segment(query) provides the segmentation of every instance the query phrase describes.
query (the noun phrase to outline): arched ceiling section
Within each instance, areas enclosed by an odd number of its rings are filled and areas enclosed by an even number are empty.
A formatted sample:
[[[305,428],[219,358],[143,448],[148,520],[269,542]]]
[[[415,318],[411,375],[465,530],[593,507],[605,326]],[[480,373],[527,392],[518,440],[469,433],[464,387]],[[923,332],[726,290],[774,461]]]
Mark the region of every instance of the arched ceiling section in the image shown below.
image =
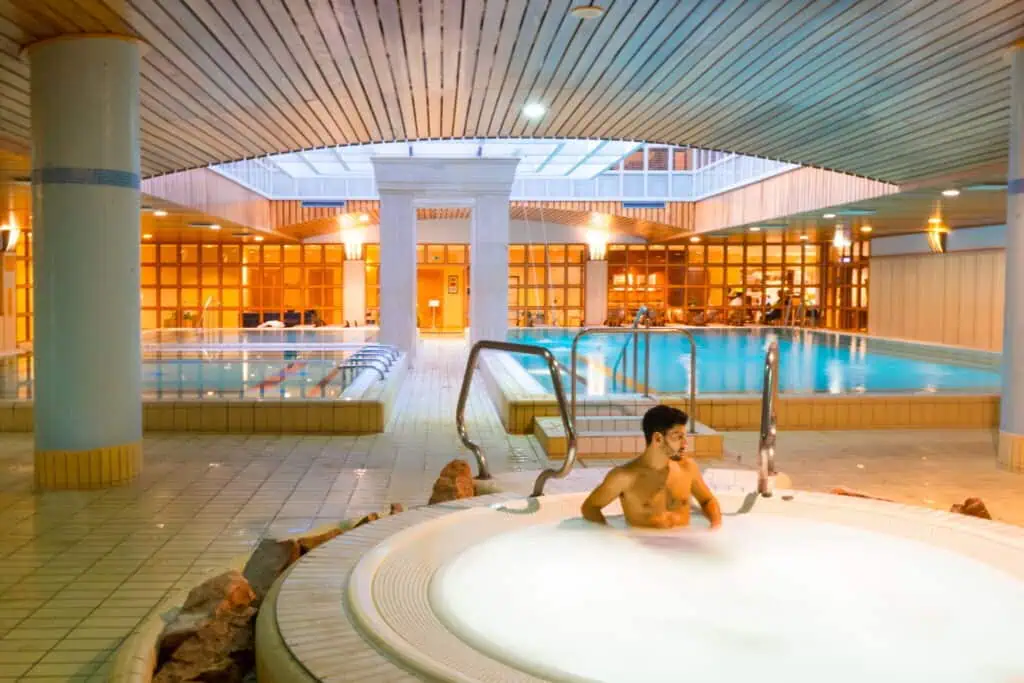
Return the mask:
[[[142,63],[142,169],[150,175],[264,154],[359,142],[475,136],[588,137],[646,140],[754,154],[899,182],[1006,158],[1009,80],[1001,49],[1024,36],[1024,0],[601,0],[606,12],[599,19],[581,20],[571,13],[572,0],[233,0],[8,0],[0,3],[0,144],[24,148],[30,136],[28,65],[18,52],[27,43],[66,32],[133,32],[150,44]],[[520,115],[524,103],[545,103],[549,113],[534,122]]]

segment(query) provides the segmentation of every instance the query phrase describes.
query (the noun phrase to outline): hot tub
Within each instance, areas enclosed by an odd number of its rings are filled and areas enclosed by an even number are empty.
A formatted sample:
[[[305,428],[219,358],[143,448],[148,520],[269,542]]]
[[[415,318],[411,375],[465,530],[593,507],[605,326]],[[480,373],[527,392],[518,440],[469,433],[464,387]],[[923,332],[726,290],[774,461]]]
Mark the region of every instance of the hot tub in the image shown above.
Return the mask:
[[[720,494],[727,516],[722,529],[711,533],[698,517],[692,528],[668,532],[627,530],[616,517],[611,528],[593,526],[577,517],[583,493],[524,500],[476,499],[468,510],[453,506],[412,511],[325,545],[296,567],[283,584],[276,603],[280,633],[293,657],[321,681],[346,670],[342,655],[329,670],[328,637],[311,636],[313,626],[334,636],[334,654],[359,641],[400,678],[456,681],[736,681],[754,678],[791,681],[996,682],[1024,681],[1024,652],[1016,625],[1024,615],[1024,530],[996,523],[881,502],[801,492],[780,493],[769,499]],[[304,590],[332,603],[293,609]]]

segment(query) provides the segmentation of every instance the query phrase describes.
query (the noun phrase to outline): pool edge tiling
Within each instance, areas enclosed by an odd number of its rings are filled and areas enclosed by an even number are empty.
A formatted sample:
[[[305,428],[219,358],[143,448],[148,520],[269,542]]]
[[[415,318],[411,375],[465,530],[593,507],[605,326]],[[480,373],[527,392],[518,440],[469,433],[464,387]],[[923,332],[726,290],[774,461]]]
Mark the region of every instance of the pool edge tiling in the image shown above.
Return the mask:
[[[391,553],[400,551],[412,527],[459,513],[522,498],[514,494],[504,493],[413,510],[369,525],[318,548],[297,564],[282,582],[273,608],[277,627],[275,640],[257,653],[261,683],[282,683],[293,678],[297,663],[309,674],[308,680],[356,681],[363,680],[420,680],[415,672],[457,680],[445,675],[457,670],[461,680],[532,681],[539,679],[489,657],[449,633],[435,615],[421,612],[430,606],[428,596],[422,594],[435,570],[428,568],[413,568],[414,580],[395,582],[395,573],[379,587],[388,594],[377,593],[376,577]],[[799,517],[881,532],[892,537],[915,540],[973,558],[1020,578],[1019,558],[1024,556],[1024,530],[1008,525],[904,505],[799,491],[791,492],[797,502],[786,502],[780,490],[774,498],[755,501],[763,514]],[[554,505],[556,516],[576,507],[584,494],[579,493],[542,499]],[[429,656],[423,648],[411,652],[407,636],[393,629],[402,623],[416,628],[421,646],[430,642]],[[406,609],[414,592],[418,592],[413,611],[403,622],[392,621],[398,609]],[[731,510],[743,497],[736,493],[723,493],[723,505]],[[468,669],[460,670],[457,650],[469,655]],[[441,650],[454,639],[463,647]],[[381,632],[367,633],[367,627],[375,628],[386,626]]]
[[[143,430],[147,432],[163,432],[254,433],[305,433],[366,434],[382,432],[390,417],[395,401],[408,369],[408,359],[404,356],[397,361],[383,381],[367,383],[355,397],[347,396],[341,399],[239,399],[201,398],[178,400],[143,400]],[[33,402],[29,400],[1,400],[0,405],[0,432],[33,432]]]

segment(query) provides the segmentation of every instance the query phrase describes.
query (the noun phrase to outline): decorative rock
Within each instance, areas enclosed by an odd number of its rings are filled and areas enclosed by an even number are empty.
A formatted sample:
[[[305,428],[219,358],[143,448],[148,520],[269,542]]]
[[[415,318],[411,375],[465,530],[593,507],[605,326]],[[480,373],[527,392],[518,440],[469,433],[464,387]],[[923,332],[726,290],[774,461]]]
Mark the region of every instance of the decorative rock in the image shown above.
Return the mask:
[[[970,497],[965,500],[963,504],[954,504],[951,508],[950,512],[991,520],[992,518],[987,508],[981,499],[976,497]]]
[[[439,476],[434,485],[429,504],[433,504],[474,497],[476,493],[471,468],[466,461],[457,459],[448,463],[441,471]]]
[[[889,502],[895,502],[890,499],[876,496],[844,487],[835,487],[828,492],[835,495],[854,497]]]
[[[303,556],[312,550],[335,537],[344,533],[344,529],[340,526],[330,526],[315,535],[305,536],[299,539],[300,550]]]
[[[262,539],[243,569],[243,575],[257,595],[259,602],[263,599],[278,576],[302,555],[302,549],[298,541],[291,539],[284,540],[268,539]]]
[[[158,669],[153,679],[158,683],[175,683],[179,681],[213,681],[228,683],[240,682],[253,667],[254,659],[253,619],[256,613],[257,595],[243,575],[236,571],[229,571],[208,580],[191,591],[181,609],[165,629],[160,641]]]
[[[390,503],[389,515],[395,515],[404,512],[404,506],[400,503]]]

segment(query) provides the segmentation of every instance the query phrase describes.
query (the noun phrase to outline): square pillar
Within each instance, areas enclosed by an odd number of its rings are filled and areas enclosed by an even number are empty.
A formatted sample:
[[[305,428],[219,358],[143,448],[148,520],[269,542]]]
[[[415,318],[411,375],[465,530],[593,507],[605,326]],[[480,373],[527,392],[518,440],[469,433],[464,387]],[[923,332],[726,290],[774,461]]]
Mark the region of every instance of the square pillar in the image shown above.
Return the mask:
[[[352,321],[361,326],[366,323],[366,271],[365,260],[344,260],[343,265],[343,321]]]
[[[585,267],[585,315],[584,326],[601,326],[607,318],[608,292],[608,262],[604,260],[587,260]]]
[[[509,233],[509,194],[481,194],[476,197],[471,217],[470,260],[470,342],[475,343],[484,339],[502,341],[506,340],[508,325],[508,255]]]
[[[380,191],[380,332],[379,339],[382,344],[392,345],[409,355],[410,363],[415,357],[417,338],[415,314],[416,294],[416,213],[412,192],[398,192]]]

